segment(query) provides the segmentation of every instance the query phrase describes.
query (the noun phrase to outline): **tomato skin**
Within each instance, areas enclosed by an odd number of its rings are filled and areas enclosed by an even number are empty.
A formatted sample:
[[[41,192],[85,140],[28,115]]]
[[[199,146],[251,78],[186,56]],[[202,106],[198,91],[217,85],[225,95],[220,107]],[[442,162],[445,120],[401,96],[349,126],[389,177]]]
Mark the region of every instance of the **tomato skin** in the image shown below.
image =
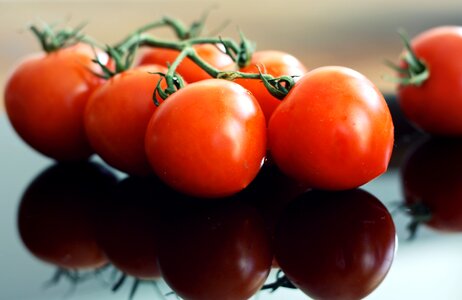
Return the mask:
[[[9,77],[5,90],[5,107],[11,124],[24,141],[37,151],[48,157],[61,161],[83,160],[90,156],[93,152],[87,140],[82,122],[84,109],[90,95],[103,81],[89,72],[88,68],[94,68],[92,62],[93,54],[88,53],[88,46],[77,45],[47,54],[36,55],[27,57],[20,63]]]
[[[398,87],[398,97],[400,105],[404,113],[413,124],[427,132],[438,135],[462,135],[462,82],[460,78],[462,77],[462,59],[460,55],[462,51],[462,27],[456,26],[446,26],[433,28],[420,34],[411,41],[411,46],[417,57],[425,63],[430,73],[429,77],[421,86],[407,85]]]
[[[370,194],[362,190],[350,190],[338,192],[308,191],[293,202],[286,208],[277,227],[275,239],[275,252],[276,258],[285,274],[295,286],[314,299],[344,300],[353,299],[361,299],[370,293],[382,282],[391,266],[396,246],[396,233],[392,217],[380,201]]]
[[[462,197],[462,155],[462,142],[458,140],[432,138],[421,143],[410,152],[401,169],[403,190],[406,204],[411,208],[411,215],[413,212],[412,207],[415,205],[423,205],[430,215],[430,219],[424,224],[434,229],[446,232],[462,232],[462,204],[460,200]]]
[[[210,44],[203,44],[199,45],[195,45],[194,48],[199,57],[214,67],[219,69],[223,69],[233,64],[233,62],[231,58],[214,45]],[[166,66],[171,65],[179,54],[179,51],[171,49],[156,48],[152,48],[145,51],[141,56],[137,65],[156,64]],[[212,78],[211,76],[198,66],[189,58],[185,58],[178,67],[176,71],[189,83],[191,83]]]
[[[268,129],[269,148],[275,162],[284,173],[314,188],[336,190],[355,188],[371,180],[386,171],[392,151],[394,136],[392,119],[387,105],[382,95],[370,81],[358,72],[342,67],[322,67],[309,72],[298,81],[271,117]]]
[[[108,164],[128,174],[144,176],[152,172],[144,150],[144,139],[148,123],[156,107],[152,100],[152,96],[160,76],[149,72],[167,72],[166,67],[155,65],[140,67],[120,73],[111,78],[92,95],[86,108],[84,118],[85,129],[89,140],[96,153]],[[165,89],[165,80],[162,85]]]
[[[234,199],[224,202],[209,202],[198,204],[185,197],[184,202],[173,205],[163,215],[165,217],[160,235],[159,246],[159,264],[163,278],[170,287],[183,299],[196,300],[213,300],[217,299],[230,300],[248,299],[262,287],[269,273],[273,253],[268,240],[263,221],[257,211],[252,207]]]
[[[261,72],[264,74],[269,74],[276,78],[285,75],[303,76],[307,71],[307,69],[298,59],[291,55],[280,51],[269,50],[265,51],[256,51],[253,55],[249,65],[241,69],[240,72],[251,73],[259,73],[258,67],[260,67]],[[236,79],[234,82],[238,83],[251,92],[255,97],[259,103],[263,111],[268,124],[270,118],[272,114],[281,101],[270,94],[261,80],[247,79]]]
[[[115,184],[116,180],[115,176],[99,165],[85,162],[77,164],[57,164],[47,169],[34,179],[23,194],[18,213],[18,229],[22,240],[27,249],[35,256],[41,260],[63,268],[82,269],[97,268],[107,263],[106,257],[97,243],[94,224],[95,203],[101,201]]]
[[[180,192],[197,197],[213,198],[229,196],[243,189],[255,178],[265,157],[266,141],[266,129],[264,116],[255,98],[246,90],[238,84],[224,80],[216,79],[209,79],[191,84],[171,95],[155,112],[150,120],[146,135],[146,152],[151,165],[156,174],[167,184]]]

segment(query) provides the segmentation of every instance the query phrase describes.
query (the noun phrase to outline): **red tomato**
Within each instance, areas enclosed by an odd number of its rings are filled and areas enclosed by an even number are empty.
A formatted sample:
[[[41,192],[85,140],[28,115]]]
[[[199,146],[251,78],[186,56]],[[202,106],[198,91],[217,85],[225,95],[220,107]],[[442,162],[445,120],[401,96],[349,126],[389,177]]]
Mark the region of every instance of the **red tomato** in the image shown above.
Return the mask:
[[[295,286],[314,299],[340,299],[344,300],[353,299],[361,299],[373,291],[383,280],[391,266],[394,256],[396,244],[395,240],[396,234],[394,224],[391,216],[385,207],[373,196],[363,190],[351,190],[337,193],[330,192],[310,191],[304,194],[287,207],[277,227],[275,239],[275,252],[276,258],[285,274]]]
[[[159,192],[157,182],[151,178],[129,177],[118,183],[107,202],[103,203],[96,220],[97,241],[104,253],[112,264],[125,274],[143,279],[155,279],[160,278],[160,271],[158,265],[158,237],[160,218]]]
[[[107,263],[107,259],[97,242],[93,220],[95,211],[95,203],[101,201],[107,194],[109,189],[115,185],[116,178],[105,169],[98,165],[91,163],[82,163],[84,164],[58,165],[52,166],[37,177],[29,186],[22,197],[18,215],[18,226],[21,239],[29,251],[38,258],[49,263],[65,268],[80,269],[97,268]]]
[[[393,123],[387,104],[379,91],[368,79],[356,71],[342,67],[324,67],[313,70],[301,78],[274,112],[269,124],[268,131],[269,148],[275,162],[284,173],[315,188],[337,190],[355,188],[371,180],[386,171],[393,147]]]
[[[400,105],[405,115],[418,127],[430,133],[440,135],[462,135],[462,55],[462,27],[449,26],[434,28],[424,32],[416,37],[411,41],[411,46],[418,59],[424,63],[430,74],[428,79],[424,81],[422,85],[399,85],[398,90],[398,96]],[[405,63],[401,62],[402,66],[405,67]]]
[[[267,50],[269,51],[259,51],[254,53],[250,62],[250,65],[239,70],[246,73],[259,73],[258,66],[263,74],[269,74],[276,78],[285,75],[295,75],[299,76],[304,75],[307,71],[306,67],[296,58],[293,56],[284,52]],[[264,113],[266,119],[268,123],[273,112],[281,102],[281,101],[270,94],[264,85],[262,81],[253,79],[236,79],[235,82],[241,85],[252,93],[258,101]]]
[[[172,205],[171,210],[164,213],[165,219],[160,233],[159,248],[159,263],[162,275],[167,284],[183,299],[198,300],[241,300],[248,299],[262,287],[269,273],[272,256],[271,248],[265,230],[263,221],[255,209],[235,199],[230,201],[209,203],[194,205]],[[190,203],[197,203],[186,199]]]
[[[233,63],[232,59],[226,54],[220,50],[217,46],[210,44],[195,45],[194,48],[198,55],[201,58],[212,66],[221,70],[229,66]],[[144,52],[138,63],[139,65],[156,64],[166,66],[173,63],[179,53],[177,50],[158,48],[153,48]],[[190,83],[206,79],[210,79],[211,77],[191,60],[189,58],[185,58],[176,70],[186,81]]]
[[[266,129],[264,116],[255,98],[241,86],[235,83],[218,79],[209,79],[191,84],[171,95],[156,111],[150,121],[146,135],[146,152],[152,167],[157,175],[165,182],[176,190],[193,196],[210,198],[227,196],[235,193],[246,187],[256,176],[264,160],[266,145]]]
[[[160,76],[149,72],[167,72],[166,68],[162,66],[150,65],[126,71],[111,78],[92,95],[85,110],[84,121],[86,132],[89,140],[96,153],[101,156],[103,160],[113,167],[130,174],[143,176],[152,172],[144,150],[144,139],[148,123],[156,107],[152,100],[152,96]]]
[[[9,78],[5,90],[5,105],[8,116],[12,125],[18,134],[33,148],[43,154],[57,160],[79,160],[87,158],[93,152],[87,140],[83,125],[83,112],[88,99],[92,92],[101,84],[102,80],[93,75],[88,69],[94,67],[92,60],[94,53],[89,50],[89,46],[79,44],[72,47],[62,49],[54,52],[27,57],[19,64]]]
[[[462,205],[461,201],[462,197],[462,142],[458,140],[446,140],[430,139],[421,144],[415,149],[413,149],[407,160],[402,164],[402,181],[406,204],[410,207],[410,212],[417,218],[427,217],[426,225],[438,230],[450,232],[458,232],[462,231]]]

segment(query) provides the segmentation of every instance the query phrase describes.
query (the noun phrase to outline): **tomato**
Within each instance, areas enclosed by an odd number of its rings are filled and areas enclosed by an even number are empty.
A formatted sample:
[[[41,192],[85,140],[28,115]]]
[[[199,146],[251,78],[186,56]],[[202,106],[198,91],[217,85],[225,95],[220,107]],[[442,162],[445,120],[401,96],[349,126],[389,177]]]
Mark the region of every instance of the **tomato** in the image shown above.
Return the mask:
[[[146,135],[146,153],[154,171],[164,182],[180,192],[194,196],[210,198],[227,196],[235,193],[246,187],[256,176],[264,160],[266,147],[266,129],[264,116],[255,98],[246,90],[238,84],[224,80],[216,79],[210,79],[191,84],[173,94],[163,103],[157,109],[150,120]]]
[[[394,138],[392,119],[387,105],[379,90],[365,77],[352,69],[331,66],[316,69],[303,76],[295,85],[274,112],[270,120],[268,130],[269,149],[275,162],[284,173],[314,188],[337,190],[355,188],[369,181],[386,171],[391,155]]]
[[[87,69],[94,68],[93,58],[94,52],[87,45],[79,44],[74,46],[55,51],[47,54],[41,54],[27,57],[18,65],[10,76],[5,88],[5,106],[11,124],[24,141],[40,153],[57,160],[64,161],[85,159],[93,153],[85,134],[83,123],[83,114],[85,106],[91,93],[103,82]]]
[[[253,55],[249,65],[239,70],[246,73],[259,73],[258,66],[263,74],[269,74],[276,78],[285,75],[290,75],[299,76],[304,75],[307,71],[306,67],[296,58],[293,56],[284,52],[267,50],[269,51],[256,51]],[[273,112],[281,102],[281,101],[270,94],[264,85],[262,81],[253,79],[236,79],[235,82],[241,85],[252,93],[258,101],[265,115],[268,124],[268,122]]]
[[[429,73],[429,77],[420,85],[399,85],[398,90],[398,99],[403,112],[414,125],[430,133],[438,135],[462,135],[462,80],[462,58],[460,54],[462,50],[462,26],[446,26],[431,29],[420,34],[411,41],[411,47],[418,59],[424,63]],[[406,67],[405,63],[401,61],[401,66]]]
[[[215,45],[209,44],[201,44],[199,45],[195,45],[194,48],[200,58],[212,66],[221,70],[228,67],[233,64],[232,59]],[[179,51],[170,49],[156,48],[152,48],[145,51],[140,58],[138,63],[139,65],[156,64],[166,66],[171,65],[179,54]],[[212,77],[203,70],[191,60],[189,58],[185,58],[178,67],[176,71],[189,83],[211,78]]]
[[[462,197],[462,158],[460,154],[462,153],[462,142],[458,140],[430,139],[422,143],[412,150],[407,159],[402,166],[402,182],[405,201],[411,213],[414,217],[422,219],[423,223],[432,228],[437,230],[449,232],[458,232],[462,231],[462,204],[460,200]]]
[[[394,256],[396,244],[395,238],[396,234],[394,224],[391,216],[383,204],[370,194],[361,190],[348,190],[350,191],[334,192],[310,191],[305,193],[289,205],[284,212],[278,225],[275,238],[275,254],[281,268],[290,281],[302,291],[314,299],[361,299],[370,293],[381,283],[391,266]]]
[[[40,260],[65,268],[80,269],[97,268],[107,263],[107,259],[97,243],[93,220],[95,211],[95,203],[101,201],[115,184],[115,177],[105,169],[95,163],[82,163],[80,164],[58,164],[49,168],[39,175],[28,187],[22,197],[18,214],[18,226],[21,239],[28,250]]]
[[[158,238],[160,214],[159,195],[159,186],[153,178],[127,177],[116,186],[108,199],[99,210],[96,223],[97,241],[103,251],[111,263],[125,274],[143,279],[155,279],[160,278],[160,271],[158,265]]]
[[[272,252],[262,220],[256,209],[234,199],[224,202],[208,202],[195,205],[177,203],[164,213],[164,219],[159,242],[159,263],[162,275],[167,284],[183,299],[198,300],[233,299],[231,300],[248,299],[262,287],[269,273],[272,256]],[[187,198],[182,201],[196,203]]]
[[[153,65],[140,67],[120,73],[111,78],[94,93],[89,100],[84,116],[84,124],[89,141],[96,152],[108,164],[126,173],[143,176],[152,172],[144,150],[144,139],[148,123],[156,107],[152,99],[153,93],[161,75],[151,74],[147,72],[167,72],[166,67]]]

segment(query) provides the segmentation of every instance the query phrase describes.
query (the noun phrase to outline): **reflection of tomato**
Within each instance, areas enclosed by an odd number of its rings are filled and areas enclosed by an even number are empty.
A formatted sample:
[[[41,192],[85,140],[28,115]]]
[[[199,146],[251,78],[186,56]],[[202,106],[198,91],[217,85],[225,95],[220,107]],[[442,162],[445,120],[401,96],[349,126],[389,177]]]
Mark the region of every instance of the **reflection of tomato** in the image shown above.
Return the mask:
[[[316,69],[306,74],[298,81],[272,115],[268,128],[269,149],[275,162],[284,173],[315,188],[336,190],[354,188],[366,183],[386,171],[393,147],[393,123],[387,104],[379,91],[366,77],[351,69],[331,66]]]
[[[402,181],[406,204],[410,207],[412,213],[417,217],[428,217],[427,225],[438,230],[449,231],[462,231],[462,145],[462,141],[456,140],[430,139],[420,145],[412,151],[407,160],[402,166]],[[423,213],[428,215],[419,215]]]
[[[429,77],[420,85],[401,85],[398,89],[398,97],[401,108],[410,121],[427,132],[442,135],[462,135],[462,56],[462,26],[444,26],[430,29],[420,34],[411,41],[411,46],[418,59],[422,61],[429,73]],[[407,65],[402,61],[403,66]]]
[[[374,290],[385,277],[391,265],[394,256],[395,246],[395,228],[391,216],[385,207],[373,196],[362,190],[334,192],[309,191],[290,204],[284,212],[277,229],[275,239],[275,250],[276,258],[287,277],[299,288],[308,295],[316,299],[359,299],[364,297]]]
[[[223,69],[233,63],[232,59],[226,54],[220,50],[217,46],[210,44],[195,45],[194,48],[198,55],[200,57],[206,62],[218,69]],[[179,54],[177,50],[158,48],[152,48],[145,51],[141,57],[138,64],[140,65],[155,64],[166,66],[171,65]],[[189,83],[212,78],[208,74],[188,58],[185,58],[181,64],[178,67],[176,71]]]
[[[252,204],[259,210],[263,217],[266,224],[267,230],[272,240],[273,238],[274,230],[282,212],[287,205],[299,195],[308,189],[307,184],[301,184],[281,173],[274,164],[265,163],[255,180],[242,192],[237,195],[242,200]],[[273,266],[277,267],[276,261],[273,261]]]
[[[61,267],[78,269],[85,268],[93,268],[101,266],[107,262],[106,258],[96,241],[94,229],[92,221],[95,203],[101,200],[115,183],[115,177],[110,173],[98,165],[90,163],[59,165],[52,166],[41,174],[29,185],[22,198],[19,210],[18,219],[19,233],[27,249],[37,257],[42,260]]]
[[[98,243],[111,263],[124,273],[138,278],[147,279],[160,278],[160,272],[158,266],[158,243],[157,239],[159,224],[159,208],[156,200],[158,184],[150,177],[145,178],[129,177],[118,184],[107,203],[101,208],[96,221]]]
[[[156,107],[151,99],[160,76],[149,72],[167,72],[166,68],[161,66],[149,65],[126,71],[111,78],[94,93],[89,100],[84,116],[85,128],[90,142],[97,154],[101,156],[108,164],[124,172],[137,175],[148,175],[151,171],[144,149],[144,140],[148,123]]]
[[[230,201],[226,203],[206,203],[211,205],[189,205],[173,207],[171,212],[164,213],[165,219],[159,242],[159,263],[163,278],[168,284],[181,298],[194,300],[198,299],[202,300],[231,299],[236,300],[249,298],[260,289],[268,275],[270,269],[272,254],[263,221],[255,209],[236,201]]]
[[[246,90],[238,84],[224,80],[216,79],[210,79],[190,84],[173,94],[157,108],[151,119],[147,130],[145,143],[147,156],[156,174],[169,185],[177,190],[190,195],[201,197],[221,197],[230,195],[243,189],[252,181],[259,171],[265,155],[266,145],[266,133],[265,120],[262,112],[254,97]]]
[[[259,71],[258,66],[263,74],[269,74],[275,77],[286,75],[302,76],[308,71],[299,60],[290,54],[278,51],[259,51],[254,53],[250,62],[249,66],[242,68],[240,71],[247,73],[258,73]],[[270,94],[261,80],[249,79],[236,79],[235,82],[238,83],[251,92],[255,97],[259,103],[265,115],[268,124],[268,122],[273,112],[281,102],[281,101]]]
[[[86,158],[93,152],[86,138],[82,120],[84,109],[88,99],[92,92],[101,84],[102,80],[93,75],[88,69],[92,67],[93,52],[85,45],[81,44],[46,54],[27,57],[16,68],[8,80],[5,90],[5,105],[8,116],[14,128],[21,137],[32,147],[43,154],[57,160],[78,160]]]

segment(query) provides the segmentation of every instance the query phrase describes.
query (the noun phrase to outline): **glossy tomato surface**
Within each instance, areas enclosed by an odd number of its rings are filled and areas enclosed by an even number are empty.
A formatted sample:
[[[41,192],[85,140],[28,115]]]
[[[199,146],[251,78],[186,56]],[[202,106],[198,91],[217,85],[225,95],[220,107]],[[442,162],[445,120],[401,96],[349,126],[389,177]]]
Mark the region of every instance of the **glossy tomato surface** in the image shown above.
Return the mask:
[[[418,35],[411,42],[411,46],[418,59],[424,63],[430,74],[428,79],[420,85],[402,85],[398,87],[398,99],[403,112],[414,125],[430,133],[438,135],[462,135],[462,80],[462,58],[460,54],[462,50],[462,26],[446,26],[433,28]]]
[[[89,47],[81,44],[46,54],[41,54],[27,57],[19,63],[9,77],[5,89],[5,106],[11,124],[24,141],[37,151],[47,156],[60,161],[65,161],[86,159],[93,152],[87,140],[83,124],[83,115],[85,106],[92,92],[103,82],[88,70],[94,68],[92,60],[94,55]]]
[[[18,215],[18,229],[22,240],[28,250],[41,260],[65,268],[80,269],[97,268],[108,262],[106,257],[97,243],[93,220],[96,204],[103,199],[115,184],[116,178],[105,169],[98,165],[91,163],[80,163],[78,164],[58,164],[49,168],[39,175],[28,187],[21,200]]]
[[[84,119],[85,129],[89,140],[98,155],[111,166],[129,174],[143,176],[152,172],[147,159],[144,148],[144,140],[148,123],[156,107],[152,99],[157,83],[161,79],[160,75],[148,73],[152,72],[166,72],[167,68],[157,65],[149,65],[140,67],[118,74],[111,78],[92,95],[85,110]]]
[[[214,300],[219,299],[228,300],[244,300],[250,298],[261,288],[269,273],[272,257],[272,253],[263,221],[257,211],[252,207],[232,199],[226,202],[208,202],[200,204],[191,204],[193,199],[183,199],[187,203],[171,206],[171,212],[164,213],[165,218],[159,240],[159,264],[163,278],[176,294],[184,299],[195,300]]]
[[[264,116],[255,98],[241,86],[235,83],[218,79],[210,79],[191,84],[173,94],[158,107],[150,121],[146,135],[146,152],[152,167],[157,175],[170,186],[183,193],[194,196],[211,198],[228,196],[245,188],[256,176],[264,160],[266,147],[266,129]]]
[[[260,71],[264,74],[269,74],[275,77],[286,75],[295,76],[302,76],[307,72],[307,68],[295,57],[287,53],[273,50],[267,50],[265,51],[258,51],[253,54],[249,65],[240,70],[241,72],[250,73],[258,73],[260,67]],[[261,80],[249,79],[236,79],[235,82],[238,83],[251,92],[255,97],[259,103],[265,115],[268,124],[268,122],[273,112],[281,102],[281,101],[270,94]]]
[[[209,44],[195,45],[194,48],[199,57],[203,59],[207,63],[216,68],[221,70],[233,64],[232,59],[215,45]],[[138,62],[139,65],[156,64],[166,66],[171,65],[175,60],[179,53],[177,50],[157,48],[152,48],[144,51]],[[176,70],[186,81],[190,83],[211,78],[205,71],[198,66],[189,58],[185,58]]]
[[[387,105],[381,93],[368,79],[356,71],[343,67],[330,66],[316,69],[308,73],[299,80],[276,110],[270,120],[268,131],[269,149],[275,162],[284,173],[314,188],[337,190],[355,188],[371,180],[386,171],[392,151],[394,139],[393,122]]]
[[[309,191],[302,195],[286,208],[278,225],[275,238],[275,254],[280,267],[295,286],[314,299],[340,299],[344,300],[355,299],[361,299],[373,291],[383,280],[391,266],[395,251],[395,227],[390,214],[380,201],[370,194],[361,190],[350,190],[338,192]]]
[[[462,231],[462,158],[462,142],[459,140],[433,138],[425,141],[409,152],[407,160],[402,164],[402,185],[406,203],[415,218],[424,218],[426,225],[438,230],[450,232],[458,232]]]

